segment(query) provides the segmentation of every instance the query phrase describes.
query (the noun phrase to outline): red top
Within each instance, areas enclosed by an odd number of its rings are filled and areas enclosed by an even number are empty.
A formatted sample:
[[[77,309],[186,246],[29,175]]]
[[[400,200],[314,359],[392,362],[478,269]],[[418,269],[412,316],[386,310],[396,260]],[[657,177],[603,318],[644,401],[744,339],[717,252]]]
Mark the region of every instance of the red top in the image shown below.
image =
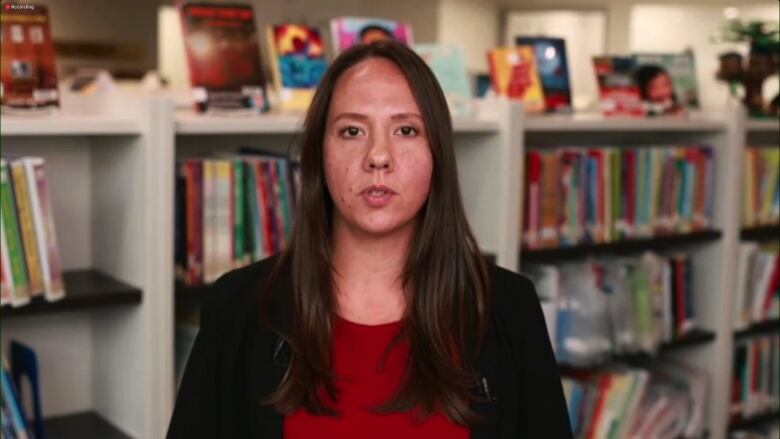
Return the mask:
[[[314,416],[302,408],[284,419],[285,438],[292,439],[317,437],[321,439],[370,437],[378,439],[387,438],[419,439],[426,438],[468,439],[469,430],[449,420],[442,413],[436,413],[420,424],[413,424],[411,415],[405,413],[375,414],[371,409],[389,400],[394,394],[400,384],[409,352],[408,342],[398,343],[386,357],[383,370],[379,368],[380,360],[390,342],[400,329],[400,322],[377,325],[365,325],[351,322],[337,316],[334,320],[333,349],[334,371],[337,377],[336,386],[340,392],[338,401],[333,404],[340,417]]]

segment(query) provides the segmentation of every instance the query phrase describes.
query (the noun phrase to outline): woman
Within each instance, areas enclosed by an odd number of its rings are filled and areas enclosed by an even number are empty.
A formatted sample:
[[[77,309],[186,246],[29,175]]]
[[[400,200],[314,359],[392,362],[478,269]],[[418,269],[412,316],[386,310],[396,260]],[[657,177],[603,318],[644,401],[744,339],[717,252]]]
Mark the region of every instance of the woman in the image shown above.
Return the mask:
[[[203,301],[200,330],[187,366],[168,434],[169,438],[354,438],[570,438],[571,434],[560,381],[534,285],[517,274],[485,264],[467,224],[458,187],[451,123],[443,93],[431,71],[413,51],[394,41],[352,47],[334,61],[319,86],[303,125],[301,160],[301,190],[293,236],[285,253],[224,275]]]

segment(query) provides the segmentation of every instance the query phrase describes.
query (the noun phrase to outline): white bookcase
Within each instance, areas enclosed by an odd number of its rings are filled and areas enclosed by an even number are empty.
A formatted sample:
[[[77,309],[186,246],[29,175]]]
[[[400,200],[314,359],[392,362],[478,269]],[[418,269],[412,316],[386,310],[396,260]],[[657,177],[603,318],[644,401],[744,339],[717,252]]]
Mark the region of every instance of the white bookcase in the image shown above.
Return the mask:
[[[158,213],[172,195],[160,193],[159,186],[164,175],[161,168],[170,166],[164,157],[171,148],[167,133],[172,132],[170,104],[160,98],[120,96],[108,107],[105,115],[61,114],[31,117],[3,115],[0,120],[3,156],[40,156],[45,158],[52,199],[52,206],[63,266],[66,271],[66,298],[57,303],[2,310],[2,346],[5,354],[10,340],[18,340],[31,346],[39,355],[44,416],[49,418],[80,413],[81,417],[61,419],[51,428],[93,423],[98,416],[113,426],[113,433],[103,430],[85,431],[83,437],[98,432],[136,437],[159,437],[172,396],[162,387],[170,374],[172,357],[158,341],[172,311],[168,265],[172,266],[166,246],[171,239]]]
[[[234,152],[243,147],[287,153],[296,141],[300,115],[216,116],[174,111],[171,101],[158,97],[126,97],[99,116],[58,115],[42,118],[1,117],[3,155],[40,155],[46,158],[53,195],[53,208],[65,269],[94,269],[141,291],[141,303],[12,317],[5,307],[1,313],[3,348],[11,338],[27,342],[40,353],[46,416],[93,411],[129,436],[140,438],[164,438],[174,401],[174,222],[175,160]],[[517,271],[521,265],[520,229],[525,144],[543,148],[557,146],[646,146],[696,144],[711,145],[716,151],[716,171],[714,229],[721,233],[702,242],[683,244],[693,255],[696,320],[702,327],[715,332],[715,341],[670,352],[710,372],[712,395],[728,395],[733,339],[731,317],[740,227],[741,156],[745,139],[777,139],[777,124],[747,122],[737,106],[720,115],[696,115],[687,120],[667,119],[630,120],[606,119],[598,115],[524,117],[521,105],[501,100],[476,101],[474,118],[454,121],[459,180],[469,221],[484,252],[495,255],[498,264]],[[708,425],[712,439],[723,439],[726,433],[728,397],[709,398]]]
[[[708,371],[711,378],[710,395],[728,395],[728,381],[724,379],[729,364],[731,329],[728,318],[735,281],[735,264],[739,230],[736,203],[738,174],[733,164],[737,154],[735,143],[741,134],[739,124],[725,114],[716,115],[694,114],[687,119],[656,118],[652,119],[636,119],[606,118],[597,114],[579,114],[571,116],[527,117],[525,127],[525,149],[571,146],[649,147],[683,145],[707,145],[714,148],[716,158],[713,230],[720,232],[720,238],[715,233],[703,240],[657,243],[661,247],[666,247],[661,254],[684,250],[692,254],[695,320],[701,328],[715,333],[714,341],[675,349],[661,354],[678,358]],[[726,425],[723,414],[728,398],[708,398],[709,406],[707,413],[708,428],[713,439],[725,438]],[[633,252],[642,251],[634,246]],[[524,258],[521,252],[521,265]]]

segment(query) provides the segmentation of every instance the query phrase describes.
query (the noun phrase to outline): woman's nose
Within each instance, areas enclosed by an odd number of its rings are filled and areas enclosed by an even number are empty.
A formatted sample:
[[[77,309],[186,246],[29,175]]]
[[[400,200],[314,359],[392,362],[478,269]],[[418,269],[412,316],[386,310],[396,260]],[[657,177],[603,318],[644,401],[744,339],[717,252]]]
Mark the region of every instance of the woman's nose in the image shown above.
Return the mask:
[[[392,164],[392,158],[387,144],[387,140],[383,139],[375,139],[368,153],[367,160],[366,159],[368,170],[372,171],[379,170],[391,170]]]

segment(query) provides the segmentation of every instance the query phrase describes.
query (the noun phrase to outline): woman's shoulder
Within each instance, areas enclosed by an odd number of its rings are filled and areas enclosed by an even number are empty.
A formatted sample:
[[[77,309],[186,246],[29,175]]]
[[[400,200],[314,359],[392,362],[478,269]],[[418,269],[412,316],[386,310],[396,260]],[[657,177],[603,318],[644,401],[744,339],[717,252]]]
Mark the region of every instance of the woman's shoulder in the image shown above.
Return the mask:
[[[256,309],[257,300],[261,290],[265,285],[269,277],[279,262],[280,256],[275,255],[230,271],[219,277],[207,290],[203,298],[201,309],[201,319],[208,318],[221,322],[234,320],[244,314],[248,317],[253,316]]]
[[[491,305],[492,314],[506,325],[514,326],[523,322],[540,312],[540,303],[533,282],[525,276],[498,266],[493,266]]]

